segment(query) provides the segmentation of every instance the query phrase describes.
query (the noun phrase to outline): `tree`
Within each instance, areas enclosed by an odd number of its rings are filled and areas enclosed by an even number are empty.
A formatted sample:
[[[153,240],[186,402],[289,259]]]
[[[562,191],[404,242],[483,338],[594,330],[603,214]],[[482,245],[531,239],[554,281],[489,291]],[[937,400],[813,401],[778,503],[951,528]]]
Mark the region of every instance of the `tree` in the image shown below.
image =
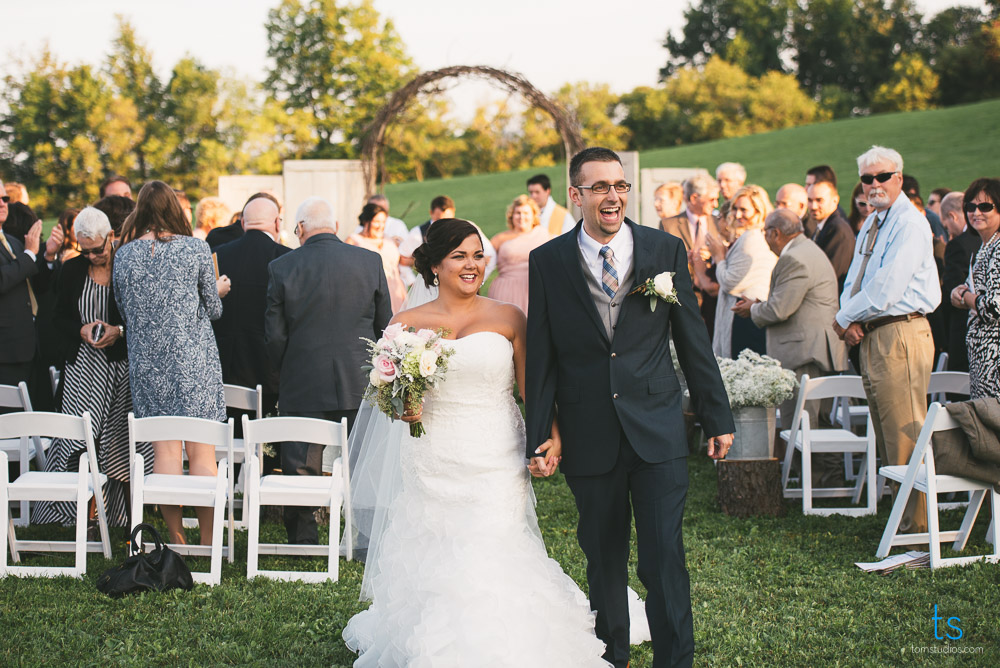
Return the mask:
[[[751,75],[759,76],[770,70],[784,71],[787,32],[791,10],[796,4],[795,0],[700,0],[697,4],[692,3],[684,13],[685,23],[680,40],[668,32],[663,45],[671,53],[667,63],[660,71],[661,80],[665,80],[681,68],[690,65],[704,65],[713,55],[735,64]]]
[[[939,79],[937,100],[944,105],[960,104],[1000,96],[1000,19],[996,18],[1000,2],[994,2],[991,19],[971,8],[953,8],[942,11],[928,23],[930,64]]]
[[[910,111],[931,108],[937,95],[938,77],[918,54],[904,54],[893,66],[891,79],[878,87],[874,98],[873,111]]]
[[[597,84],[583,81],[564,84],[552,97],[565,109],[575,115],[580,125],[585,145],[603,145],[614,150],[623,150],[628,146],[630,131],[619,123],[624,114],[620,96],[612,92],[609,84]],[[538,108],[526,110],[522,117],[522,152],[527,156],[522,167],[551,165],[570,159],[565,154],[565,147],[551,116]]]
[[[282,0],[281,4],[269,12],[266,27],[271,67],[264,84],[289,113],[299,110],[307,111],[314,119],[317,138],[312,157],[352,157],[356,155],[359,139],[381,105],[411,72],[411,63],[403,44],[390,21],[381,18],[370,0],[364,0],[356,6],[333,0]]]
[[[892,66],[904,52],[913,50],[921,33],[922,17],[912,0],[812,0],[800,4],[793,14],[791,34],[798,81],[812,95],[819,97],[825,92],[834,92],[840,108],[845,108],[844,95],[849,96],[851,113],[865,113],[871,106],[873,93],[892,77]]]
[[[714,56],[704,67],[689,66],[680,70],[659,89],[640,88],[621,98],[627,111],[622,124],[631,131],[631,148],[640,149],[739,136],[824,120],[829,116],[799,88],[793,76],[772,71],[760,77],[752,77],[738,67]]]

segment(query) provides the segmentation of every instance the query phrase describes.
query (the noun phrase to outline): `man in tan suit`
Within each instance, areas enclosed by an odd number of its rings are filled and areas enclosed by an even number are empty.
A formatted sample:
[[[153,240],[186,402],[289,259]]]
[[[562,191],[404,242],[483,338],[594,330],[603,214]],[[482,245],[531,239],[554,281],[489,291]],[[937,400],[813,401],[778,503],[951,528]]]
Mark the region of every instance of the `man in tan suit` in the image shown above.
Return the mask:
[[[793,370],[797,378],[807,373],[811,377],[819,377],[847,369],[847,347],[826,324],[839,310],[839,296],[837,279],[830,261],[819,246],[803,235],[803,225],[796,215],[788,209],[777,209],[766,218],[764,232],[769,248],[780,257],[772,272],[769,297],[766,302],[739,300],[733,309],[737,315],[751,318],[756,326],[766,328],[767,354],[779,360],[784,368]],[[782,428],[790,428],[796,399],[792,398],[781,405]],[[818,425],[820,406],[817,400],[806,407],[810,415],[811,424]]]
[[[707,233],[719,238],[717,223],[712,211],[718,207],[719,187],[715,180],[707,174],[696,174],[683,182],[683,193],[686,210],[676,215],[661,220],[661,229],[682,239],[687,251],[698,250],[704,247]]]

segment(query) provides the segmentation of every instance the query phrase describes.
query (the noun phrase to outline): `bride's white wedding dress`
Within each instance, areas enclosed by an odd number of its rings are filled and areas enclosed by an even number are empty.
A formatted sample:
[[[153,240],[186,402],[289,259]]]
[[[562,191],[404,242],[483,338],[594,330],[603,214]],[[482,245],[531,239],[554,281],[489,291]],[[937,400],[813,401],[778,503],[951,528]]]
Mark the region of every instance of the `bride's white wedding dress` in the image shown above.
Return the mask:
[[[355,667],[428,667],[511,666],[544,668],[602,666],[603,643],[593,634],[594,616],[582,591],[547,554],[534,516],[534,500],[524,460],[524,424],[511,392],[513,381],[512,344],[497,332],[480,332],[446,343],[454,348],[445,380],[426,395],[422,418],[427,434],[417,439],[404,435],[400,444],[400,490],[389,506],[377,550],[370,551],[364,580],[374,603],[350,620],[342,635],[349,648],[361,652]]]

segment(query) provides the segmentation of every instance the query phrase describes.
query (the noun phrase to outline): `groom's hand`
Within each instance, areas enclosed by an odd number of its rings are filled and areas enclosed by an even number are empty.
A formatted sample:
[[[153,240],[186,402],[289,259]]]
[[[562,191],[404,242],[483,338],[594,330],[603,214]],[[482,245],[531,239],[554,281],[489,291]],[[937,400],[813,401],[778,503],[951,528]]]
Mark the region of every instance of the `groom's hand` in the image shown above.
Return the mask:
[[[540,446],[535,450],[535,454],[540,456],[533,457],[529,462],[529,472],[535,477],[546,477],[550,476],[555,472],[558,465],[561,460],[561,444],[550,437]]]
[[[725,434],[709,438],[708,443],[708,456],[713,459],[724,459],[734,441],[734,434]]]

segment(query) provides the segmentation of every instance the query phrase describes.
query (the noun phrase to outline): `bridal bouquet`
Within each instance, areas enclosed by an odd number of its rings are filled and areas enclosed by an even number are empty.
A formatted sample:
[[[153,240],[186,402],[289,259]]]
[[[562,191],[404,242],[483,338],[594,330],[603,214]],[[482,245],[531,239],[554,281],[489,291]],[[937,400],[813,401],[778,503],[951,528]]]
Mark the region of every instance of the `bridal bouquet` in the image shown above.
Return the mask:
[[[444,378],[449,358],[453,353],[453,349],[445,349],[441,342],[447,330],[417,329],[398,323],[388,326],[378,341],[363,338],[371,356],[371,363],[362,367],[369,375],[369,384],[364,393],[364,398],[381,412],[393,419],[419,415],[426,391]],[[421,421],[410,422],[410,435],[418,438],[426,432]]]

